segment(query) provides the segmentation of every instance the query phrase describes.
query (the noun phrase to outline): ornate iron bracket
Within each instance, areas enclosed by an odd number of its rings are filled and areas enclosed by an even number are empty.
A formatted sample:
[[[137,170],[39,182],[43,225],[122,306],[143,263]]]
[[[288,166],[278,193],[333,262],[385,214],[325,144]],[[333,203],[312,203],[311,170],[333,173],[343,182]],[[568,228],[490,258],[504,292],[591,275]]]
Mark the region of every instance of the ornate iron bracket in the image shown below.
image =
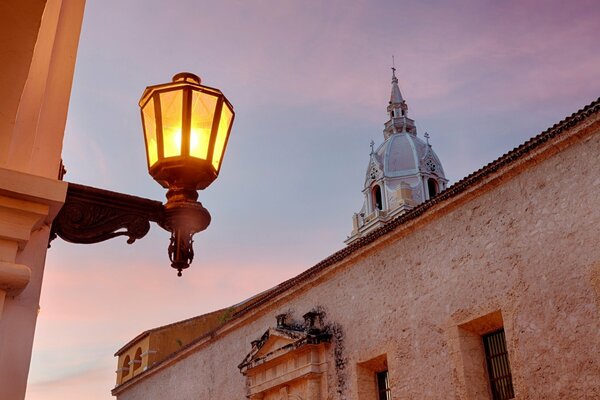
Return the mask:
[[[164,207],[162,202],[73,183],[69,183],[65,203],[52,225],[50,241],[59,237],[68,242],[83,244],[98,243],[119,236],[128,236],[127,243],[133,243],[147,234],[150,228],[150,221],[162,224],[164,213]]]
[[[198,200],[198,191],[206,188],[217,178],[235,114],[232,106],[220,90],[202,85],[199,77],[190,73],[178,73],[173,78],[173,82],[147,87],[139,103],[142,111],[142,123],[145,138],[152,134],[154,139],[147,139],[146,148],[150,163],[148,172],[159,184],[168,190],[166,204],[143,198],[77,184],[69,183],[65,203],[53,223],[48,244],[57,237],[73,243],[88,244],[101,242],[118,236],[126,236],[129,245],[148,234],[151,220],[172,234],[168,251],[172,267],[177,269],[179,277],[182,270],[188,268],[194,257],[193,244],[193,235],[205,229],[211,222],[210,214]],[[193,137],[191,122],[196,118],[212,120],[206,138],[208,149],[204,157],[198,157],[191,152]],[[177,136],[180,144],[179,155],[163,154],[163,131],[173,128],[179,129]],[[160,97],[164,91],[183,97],[182,112],[160,106]],[[195,110],[192,93],[212,98],[217,104],[213,110]],[[65,170],[61,160],[58,178],[62,180]],[[146,109],[152,110],[153,117],[148,119],[144,115]],[[151,133],[146,131],[150,124],[155,124],[157,128]],[[155,139],[159,141],[153,147],[148,144]]]
[[[172,267],[178,270],[178,275],[191,264],[194,254],[192,246],[194,234],[205,229],[209,225],[211,218],[207,210],[197,200],[197,191],[186,192],[179,190],[170,190],[167,195],[168,201],[166,205],[157,201],[82,185],[69,183],[65,203],[52,224],[50,242],[57,237],[72,243],[89,244],[101,242],[119,236],[128,236],[127,243],[132,244],[135,240],[143,238],[149,231],[151,221],[156,223],[164,229],[172,233],[168,252]]]

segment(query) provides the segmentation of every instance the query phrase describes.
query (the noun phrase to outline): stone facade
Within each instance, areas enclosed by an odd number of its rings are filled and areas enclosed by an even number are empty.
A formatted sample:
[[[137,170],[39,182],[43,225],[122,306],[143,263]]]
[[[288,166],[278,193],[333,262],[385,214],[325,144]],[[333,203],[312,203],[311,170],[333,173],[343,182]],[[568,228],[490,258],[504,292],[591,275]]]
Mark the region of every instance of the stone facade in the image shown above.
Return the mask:
[[[320,399],[351,400],[376,399],[375,373],[387,369],[392,399],[491,399],[481,336],[499,328],[504,328],[516,399],[600,399],[600,216],[598,196],[600,184],[600,100],[438,195],[290,281],[285,282],[234,314],[218,328],[202,336],[112,391],[121,400],[176,399],[228,399],[261,398],[249,371],[237,367],[259,347],[256,341],[278,326],[275,316],[286,313],[288,323],[300,326],[306,312],[317,312],[322,316],[321,329],[331,335],[330,341],[319,344],[319,387],[298,389],[298,385],[309,385],[308,381],[280,378],[286,373],[276,369],[271,377],[280,379],[264,393],[264,399]],[[289,338],[271,347],[295,357],[302,347],[284,347],[295,341]]]

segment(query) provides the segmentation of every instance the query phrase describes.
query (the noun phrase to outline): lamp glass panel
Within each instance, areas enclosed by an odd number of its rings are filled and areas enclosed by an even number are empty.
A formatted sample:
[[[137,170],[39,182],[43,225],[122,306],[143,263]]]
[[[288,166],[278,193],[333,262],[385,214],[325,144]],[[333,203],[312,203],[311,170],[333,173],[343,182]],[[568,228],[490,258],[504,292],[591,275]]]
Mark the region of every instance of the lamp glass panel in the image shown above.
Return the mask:
[[[218,171],[219,170],[223,155],[225,149],[224,148],[231,123],[233,115],[233,111],[229,108],[228,104],[224,102],[221,114],[221,118],[219,122],[218,131],[215,143],[212,160],[212,164],[214,168]]]
[[[156,130],[155,109],[154,100],[152,97],[146,104],[142,110],[142,114],[145,131],[146,147],[148,158],[148,166],[151,167],[155,164],[158,159],[158,150],[156,134]]]
[[[181,155],[182,141],[182,102],[183,90],[174,90],[171,91],[160,93],[160,99],[162,118],[163,146],[164,157],[172,157]]]
[[[191,121],[190,144],[190,155],[197,158],[203,159],[207,158],[210,139],[215,110],[218,98],[195,90],[192,93],[192,105],[191,110],[192,114]]]

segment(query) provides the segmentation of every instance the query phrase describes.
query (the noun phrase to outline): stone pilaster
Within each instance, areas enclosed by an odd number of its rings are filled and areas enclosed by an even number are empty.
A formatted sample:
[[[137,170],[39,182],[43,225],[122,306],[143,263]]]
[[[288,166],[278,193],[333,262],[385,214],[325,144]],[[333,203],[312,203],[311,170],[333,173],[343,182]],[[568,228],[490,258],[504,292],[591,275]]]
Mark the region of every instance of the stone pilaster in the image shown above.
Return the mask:
[[[24,397],[37,315],[39,308],[39,299],[51,222],[58,212],[66,197],[67,183],[11,170],[0,168],[0,181],[3,185],[0,189],[0,398],[17,399]]]

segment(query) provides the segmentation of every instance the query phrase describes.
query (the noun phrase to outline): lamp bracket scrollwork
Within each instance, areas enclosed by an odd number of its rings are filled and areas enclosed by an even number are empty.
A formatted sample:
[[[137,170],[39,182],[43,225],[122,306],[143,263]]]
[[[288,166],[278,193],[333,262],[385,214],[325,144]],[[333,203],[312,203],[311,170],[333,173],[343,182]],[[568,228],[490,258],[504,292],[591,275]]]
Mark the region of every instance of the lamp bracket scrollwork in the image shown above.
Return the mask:
[[[166,204],[153,200],[73,183],[69,183],[65,203],[52,224],[50,242],[58,237],[70,243],[89,244],[97,243],[120,236],[128,237],[127,243],[131,244],[142,238],[149,232],[150,222],[154,222],[172,234],[168,248],[168,252],[172,267],[178,271],[180,277],[182,270],[188,268],[194,258],[193,243],[193,235],[205,229],[209,225],[211,218],[209,213],[197,200],[196,190],[186,190],[179,188],[170,189],[167,195],[168,200]]]
[[[145,236],[150,228],[150,220],[161,225],[164,214],[164,207],[162,202],[73,183],[69,183],[65,203],[52,225],[50,241],[58,237],[70,243],[88,244],[101,242],[119,236],[126,236],[129,244]]]

